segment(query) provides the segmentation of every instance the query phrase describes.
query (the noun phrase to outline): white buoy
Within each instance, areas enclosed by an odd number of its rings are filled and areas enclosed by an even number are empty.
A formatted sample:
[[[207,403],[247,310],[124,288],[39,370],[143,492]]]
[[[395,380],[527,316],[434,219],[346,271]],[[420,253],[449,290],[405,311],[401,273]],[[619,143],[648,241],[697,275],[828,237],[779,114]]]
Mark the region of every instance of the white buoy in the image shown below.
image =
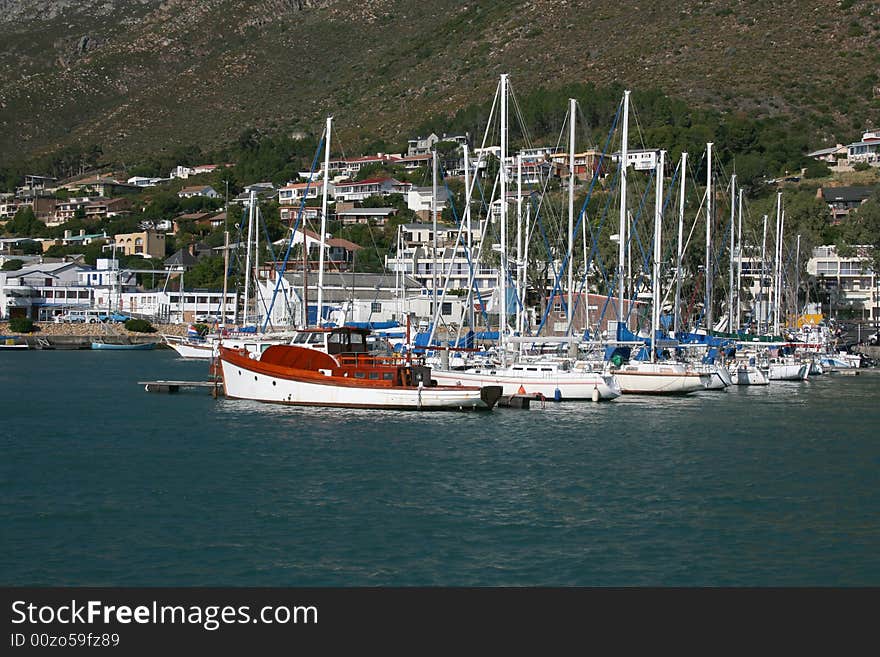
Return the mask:
[[[599,391],[598,393],[598,389],[595,385],[594,388],[592,392],[592,401],[594,402],[598,402],[600,398]]]

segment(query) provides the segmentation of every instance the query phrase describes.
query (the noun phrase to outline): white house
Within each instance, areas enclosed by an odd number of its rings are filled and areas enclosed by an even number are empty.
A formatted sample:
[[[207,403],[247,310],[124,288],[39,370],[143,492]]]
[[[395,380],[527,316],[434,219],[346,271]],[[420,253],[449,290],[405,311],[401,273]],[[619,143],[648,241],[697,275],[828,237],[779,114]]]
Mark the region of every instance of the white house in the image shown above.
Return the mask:
[[[182,188],[178,193],[179,198],[205,197],[212,198],[219,198],[220,196],[211,186],[205,185],[201,185],[199,186],[191,186]]]
[[[91,267],[77,263],[63,262],[37,264],[14,271],[0,271],[0,319],[7,320],[14,317],[28,317],[35,320],[50,319],[56,310],[69,306],[88,307],[92,306],[92,289],[80,281],[80,273],[92,271]]]
[[[361,181],[351,181],[338,183],[335,188],[335,198],[339,201],[361,201],[371,196],[377,195],[386,196],[395,193],[405,194],[412,187],[412,183],[404,183],[392,178],[374,178]]]
[[[324,181],[318,180],[310,183],[292,183],[281,187],[278,191],[278,201],[280,205],[286,205],[299,204],[303,197],[310,199],[315,199],[322,198]],[[335,186],[330,182],[327,190],[328,198],[335,198]]]

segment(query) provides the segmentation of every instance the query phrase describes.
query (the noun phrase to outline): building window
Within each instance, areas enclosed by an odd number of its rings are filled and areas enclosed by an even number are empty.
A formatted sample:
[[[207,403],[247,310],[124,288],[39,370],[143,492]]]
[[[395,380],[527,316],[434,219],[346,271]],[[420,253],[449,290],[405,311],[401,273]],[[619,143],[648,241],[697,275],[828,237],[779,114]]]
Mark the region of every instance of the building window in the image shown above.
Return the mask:
[[[553,312],[561,312],[562,310],[562,303],[560,302],[555,302],[553,305]]]
[[[372,302],[371,305],[371,313],[380,313],[382,310],[382,306],[381,302]]]
[[[837,274],[837,263],[833,261],[817,261],[817,274]]]
[[[443,302],[441,305],[441,315],[452,315],[452,302]]]

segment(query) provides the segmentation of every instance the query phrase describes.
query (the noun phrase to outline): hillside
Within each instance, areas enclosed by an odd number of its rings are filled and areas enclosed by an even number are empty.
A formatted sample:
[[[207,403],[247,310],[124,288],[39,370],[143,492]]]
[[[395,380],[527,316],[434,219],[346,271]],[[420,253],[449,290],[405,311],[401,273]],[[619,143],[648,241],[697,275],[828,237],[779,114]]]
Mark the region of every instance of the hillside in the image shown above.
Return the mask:
[[[319,130],[322,116],[335,114],[340,149],[350,151],[379,137],[399,144],[430,116],[437,125],[466,105],[490,98],[500,72],[510,72],[515,89],[523,92],[538,84],[557,86],[578,81],[659,89],[688,103],[757,116],[791,115],[807,121],[816,145],[851,140],[865,127],[880,123],[880,3],[863,0],[806,0],[795,5],[764,0],[707,0],[679,10],[660,0],[589,1],[509,0],[407,2],[403,0],[254,0],[0,0],[0,163],[73,145],[101,144],[105,156],[123,163],[192,143],[214,148],[234,141],[245,128]]]

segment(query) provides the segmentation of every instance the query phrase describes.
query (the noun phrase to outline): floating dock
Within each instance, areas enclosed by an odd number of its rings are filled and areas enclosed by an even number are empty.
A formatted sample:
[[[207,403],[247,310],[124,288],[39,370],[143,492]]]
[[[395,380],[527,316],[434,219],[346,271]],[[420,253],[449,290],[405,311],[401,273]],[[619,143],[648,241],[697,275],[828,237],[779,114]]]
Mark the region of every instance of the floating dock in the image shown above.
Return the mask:
[[[143,385],[146,392],[165,393],[171,394],[179,392],[181,389],[196,388],[204,388],[211,389],[213,395],[218,396],[223,394],[223,385],[221,381],[187,381],[159,380],[157,381],[144,381],[138,382],[138,385]]]

